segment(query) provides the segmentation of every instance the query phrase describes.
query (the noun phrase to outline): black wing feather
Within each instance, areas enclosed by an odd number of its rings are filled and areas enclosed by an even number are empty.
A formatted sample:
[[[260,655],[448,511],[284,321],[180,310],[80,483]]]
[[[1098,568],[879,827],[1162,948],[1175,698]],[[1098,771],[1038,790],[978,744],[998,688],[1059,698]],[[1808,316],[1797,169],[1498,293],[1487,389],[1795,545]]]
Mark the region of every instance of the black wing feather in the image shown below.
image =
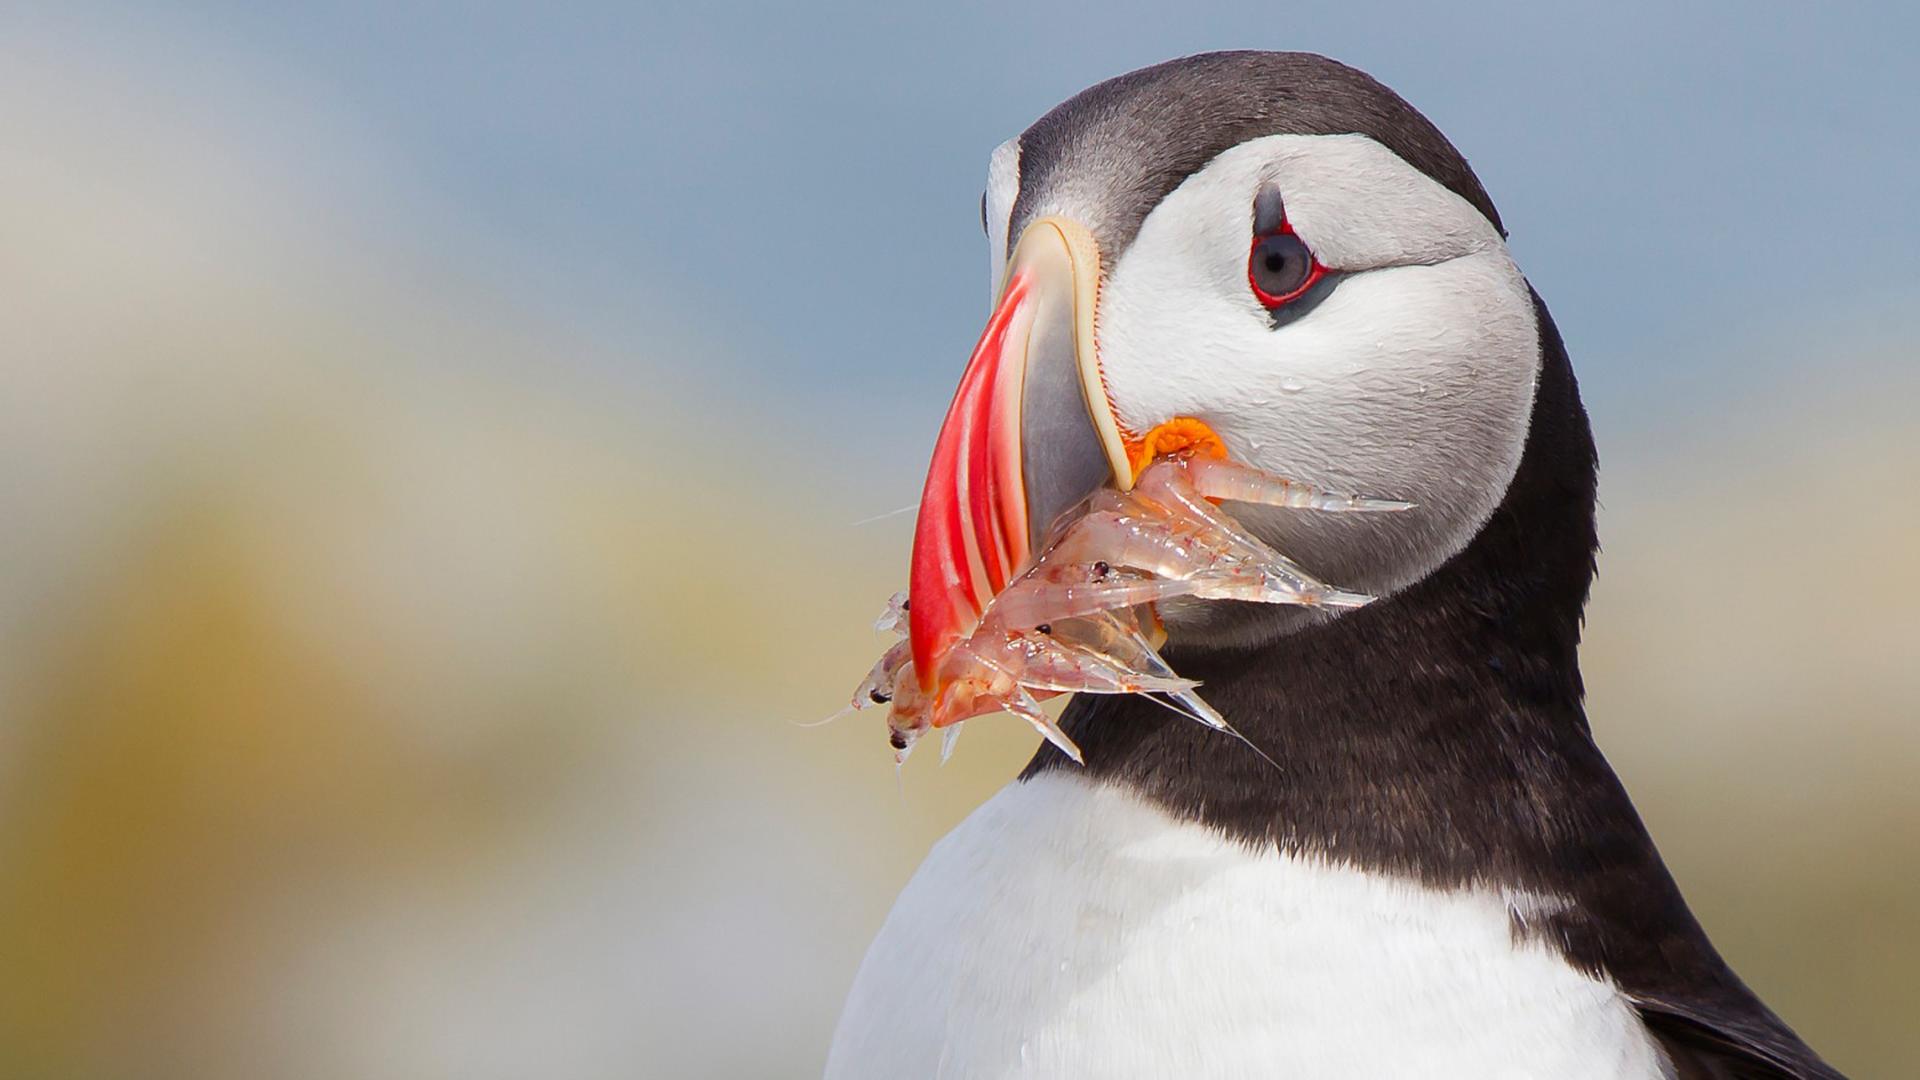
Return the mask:
[[[1797,1038],[1780,1035],[1778,1021],[1763,1011],[1758,1024],[1754,1016],[1712,1016],[1697,1008],[1637,1002],[1642,1020],[1662,1046],[1675,1068],[1676,1080],[1844,1080],[1843,1075],[1810,1052]]]

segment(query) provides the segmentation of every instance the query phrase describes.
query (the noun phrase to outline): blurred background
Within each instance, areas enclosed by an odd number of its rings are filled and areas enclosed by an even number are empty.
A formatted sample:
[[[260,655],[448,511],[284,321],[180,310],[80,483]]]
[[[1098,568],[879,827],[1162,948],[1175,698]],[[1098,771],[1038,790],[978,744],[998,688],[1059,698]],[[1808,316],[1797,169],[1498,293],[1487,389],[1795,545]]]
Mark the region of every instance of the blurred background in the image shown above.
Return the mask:
[[[1059,100],[1104,76],[1207,47],[1311,48],[1368,68],[1425,110],[1474,162],[1574,352],[1603,452],[1603,554],[1585,654],[1594,724],[1703,920],[1743,975],[1836,1064],[1864,1076],[1907,1075],[1920,1049],[1920,533],[1919,204],[1914,7],[1623,3],[1578,16],[1532,4],[1234,5],[1199,11],[1167,2],[1089,5],[149,4],[4,5],[0,26],[0,1075],[37,1078],[814,1076],[865,941],[929,843],[1018,769],[1034,739],[1013,720],[980,722],[944,770],[926,753],[896,778],[876,720],[802,728],[840,705],[882,644],[869,622],[904,577],[911,515],[854,523],[914,502],[935,427],[986,308],[977,203],[989,151]]]

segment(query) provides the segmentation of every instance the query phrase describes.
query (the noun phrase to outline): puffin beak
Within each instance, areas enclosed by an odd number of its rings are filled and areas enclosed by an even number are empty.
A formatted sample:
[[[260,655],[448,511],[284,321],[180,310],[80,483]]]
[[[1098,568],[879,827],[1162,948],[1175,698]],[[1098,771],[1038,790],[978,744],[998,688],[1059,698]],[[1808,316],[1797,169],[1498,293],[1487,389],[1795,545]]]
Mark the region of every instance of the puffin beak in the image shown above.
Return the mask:
[[[1110,481],[1124,491],[1134,479],[1126,444],[1108,401],[1100,373],[1094,332],[1100,270],[1098,244],[1085,226],[1061,217],[1044,217],[1027,227],[1013,252],[993,311],[963,375],[937,438],[917,517],[909,580],[909,640],[915,673],[922,689],[932,690],[941,660],[952,645],[972,632],[989,602],[1029,565],[1059,517]]]

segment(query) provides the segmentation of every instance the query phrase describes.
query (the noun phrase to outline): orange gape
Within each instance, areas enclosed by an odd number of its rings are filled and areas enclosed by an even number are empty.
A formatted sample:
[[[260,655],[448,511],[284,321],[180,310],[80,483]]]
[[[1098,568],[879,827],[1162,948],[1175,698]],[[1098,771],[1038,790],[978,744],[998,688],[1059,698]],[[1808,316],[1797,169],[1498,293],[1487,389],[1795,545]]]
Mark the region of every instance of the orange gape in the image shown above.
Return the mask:
[[[1139,439],[1128,440],[1125,445],[1133,475],[1137,478],[1147,465],[1159,457],[1192,451],[1220,461],[1230,457],[1219,435],[1206,423],[1196,418],[1182,416],[1159,424]]]

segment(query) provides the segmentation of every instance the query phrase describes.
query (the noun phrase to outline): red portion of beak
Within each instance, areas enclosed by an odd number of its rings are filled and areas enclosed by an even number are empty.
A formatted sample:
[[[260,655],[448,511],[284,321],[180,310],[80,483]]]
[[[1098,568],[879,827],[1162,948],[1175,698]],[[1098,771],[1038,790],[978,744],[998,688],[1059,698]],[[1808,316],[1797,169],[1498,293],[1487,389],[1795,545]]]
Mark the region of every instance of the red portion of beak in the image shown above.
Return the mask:
[[[915,683],[932,696],[937,716],[954,716],[939,703],[957,673],[944,670],[948,652],[975,632],[992,600],[1026,569],[1047,531],[1103,484],[1130,485],[1132,478],[1123,437],[1105,393],[1093,332],[1099,280],[1099,246],[1089,231],[1069,219],[1049,215],[1029,224],[1009,256],[1006,283],[961,379],[938,436],[919,508],[910,569],[908,627]]]
[[[1029,528],[1023,478],[1021,403],[1025,374],[1025,339],[1032,326],[1032,312],[1027,302],[1032,286],[1032,274],[1015,269],[969,361],[936,441],[916,524],[909,579],[909,640],[916,675],[922,689],[933,690],[939,658],[976,627],[987,604],[1025,565],[1029,556]]]

